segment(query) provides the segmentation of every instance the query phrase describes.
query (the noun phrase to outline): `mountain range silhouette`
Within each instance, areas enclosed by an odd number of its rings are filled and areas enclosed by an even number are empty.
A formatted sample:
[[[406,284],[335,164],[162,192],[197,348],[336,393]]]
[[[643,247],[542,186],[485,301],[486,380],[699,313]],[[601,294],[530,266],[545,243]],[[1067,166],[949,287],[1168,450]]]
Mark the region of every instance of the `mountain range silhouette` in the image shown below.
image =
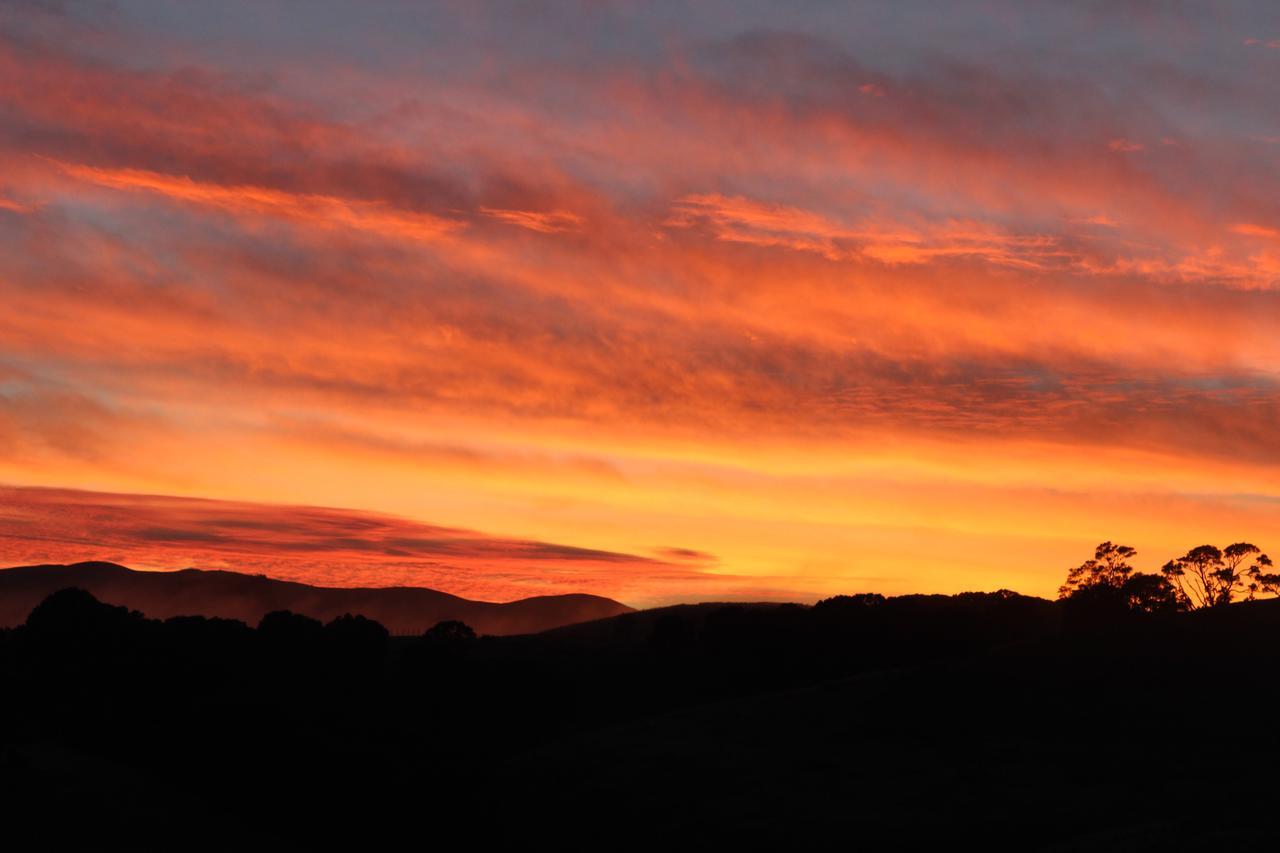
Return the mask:
[[[584,594],[541,596],[502,603],[469,600],[432,589],[411,587],[365,588],[320,587],[233,572],[191,569],[169,572],[136,571],[110,562],[88,562],[65,565],[23,566],[0,570],[0,628],[20,625],[35,606],[54,591],[69,587],[83,588],[105,603],[122,605],[156,619],[194,615],[235,619],[255,626],[267,612],[287,610],[327,622],[346,613],[362,615],[383,624],[393,635],[417,635],[441,621],[455,620],[464,622],[480,634],[499,635],[534,633],[561,626],[633,612],[630,607],[608,598]]]

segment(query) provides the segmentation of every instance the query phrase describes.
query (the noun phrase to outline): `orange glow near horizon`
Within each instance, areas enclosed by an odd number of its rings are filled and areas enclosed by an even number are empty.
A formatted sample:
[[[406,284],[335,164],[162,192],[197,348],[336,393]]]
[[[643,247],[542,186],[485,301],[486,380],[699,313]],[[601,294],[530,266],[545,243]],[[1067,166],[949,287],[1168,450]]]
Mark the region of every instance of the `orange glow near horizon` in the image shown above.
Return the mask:
[[[108,15],[21,4],[0,23],[0,564],[106,558],[147,568],[220,567],[348,586],[413,583],[495,601],[567,590],[605,594],[636,606],[715,598],[813,599],[845,591],[934,592],[1005,588],[1046,596],[1105,538],[1138,546],[1144,571],[1202,542],[1280,545],[1280,127],[1256,110],[1280,83],[1280,52],[1253,49],[1229,20],[1208,26],[1058,8],[1052,27],[997,2],[1002,28],[903,9],[864,26],[854,11],[820,22],[708,4],[682,25],[625,2],[572,11],[549,3],[543,20],[512,23],[485,3],[422,15],[403,28],[333,9],[315,13],[346,38],[299,43],[286,6],[212,22],[124,0]],[[421,544],[452,530],[442,551]]]

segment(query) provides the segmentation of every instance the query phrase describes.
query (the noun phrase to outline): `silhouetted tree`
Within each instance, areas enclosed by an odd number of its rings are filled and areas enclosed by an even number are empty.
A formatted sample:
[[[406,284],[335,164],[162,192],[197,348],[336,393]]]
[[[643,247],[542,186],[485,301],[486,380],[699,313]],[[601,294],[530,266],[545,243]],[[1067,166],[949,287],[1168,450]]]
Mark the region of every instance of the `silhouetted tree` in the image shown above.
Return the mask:
[[[1257,588],[1257,578],[1271,566],[1271,560],[1254,544],[1241,542],[1232,544],[1223,551],[1212,545],[1203,545],[1192,549],[1182,556],[1165,564],[1161,572],[1176,589],[1181,603],[1189,609],[1201,609],[1229,604],[1238,593],[1245,592],[1252,594]],[[1250,556],[1254,562],[1248,564]]]
[[[464,622],[456,620],[446,620],[438,623],[422,634],[422,640],[432,644],[445,645],[464,645],[476,639],[475,631]]]
[[[324,630],[332,637],[340,637],[346,639],[359,639],[365,641],[385,643],[390,634],[381,623],[363,616],[346,613],[328,622]]]
[[[1066,580],[1059,589],[1058,595],[1059,599],[1067,599],[1087,589],[1098,587],[1118,591],[1123,587],[1133,571],[1133,567],[1127,562],[1137,554],[1136,549],[1125,545],[1117,545],[1107,541],[1098,545],[1093,558],[1069,570]]]
[[[259,623],[257,630],[264,639],[311,644],[317,644],[322,636],[323,625],[319,620],[287,610],[279,610],[265,614]]]
[[[820,600],[814,605],[815,609],[848,607],[849,608],[865,608],[883,605],[887,600],[885,596],[879,593],[859,593],[855,594],[843,594]]]
[[[41,647],[62,657],[66,662],[83,667],[93,667],[97,661],[135,647],[149,626],[143,614],[123,606],[110,605],[99,601],[90,593],[80,588],[69,588],[51,594],[32,610],[26,621],[24,629],[27,636]]]
[[[1173,612],[1181,609],[1180,601],[1176,590],[1166,577],[1161,575],[1137,572],[1131,575],[1125,582],[1122,589],[1128,609],[1132,612],[1151,614]]]
[[[116,633],[141,624],[144,618],[140,612],[132,611],[125,607],[102,603],[90,593],[80,588],[68,588],[51,594],[32,610],[26,621],[27,630],[36,634],[61,637],[78,637]]]
[[[1248,598],[1253,599],[1259,590],[1266,591],[1260,579],[1268,575],[1267,570],[1272,567],[1272,562],[1268,555],[1262,552],[1260,548],[1251,543],[1240,542],[1228,546],[1223,552],[1224,569],[1234,574],[1243,576]],[[1251,565],[1242,568],[1249,558],[1253,558]]]
[[[389,631],[380,623],[361,615],[354,615],[347,613],[332,620],[324,628],[324,634],[327,642],[331,649],[350,663],[362,666],[372,666],[385,656],[389,639]]]
[[[266,613],[257,627],[257,635],[263,647],[294,676],[301,676],[304,662],[309,666],[319,665],[321,649],[325,638],[325,631],[321,622],[305,615],[284,610]]]
[[[1280,573],[1269,572],[1273,565],[1271,559],[1265,554],[1258,556],[1256,562],[1257,571],[1253,574],[1250,595],[1259,591],[1280,597]]]
[[[1177,590],[1165,576],[1135,572],[1129,562],[1138,553],[1134,547],[1107,542],[1098,544],[1093,558],[1070,570],[1066,580],[1060,588],[1058,598],[1067,604],[1070,617],[1077,623],[1104,623],[1131,613],[1147,613],[1171,612],[1180,608],[1180,600]]]
[[[456,668],[464,663],[467,653],[477,642],[477,636],[472,628],[463,622],[456,620],[444,620],[428,629],[411,645],[404,652],[403,659],[410,669],[421,668]]]

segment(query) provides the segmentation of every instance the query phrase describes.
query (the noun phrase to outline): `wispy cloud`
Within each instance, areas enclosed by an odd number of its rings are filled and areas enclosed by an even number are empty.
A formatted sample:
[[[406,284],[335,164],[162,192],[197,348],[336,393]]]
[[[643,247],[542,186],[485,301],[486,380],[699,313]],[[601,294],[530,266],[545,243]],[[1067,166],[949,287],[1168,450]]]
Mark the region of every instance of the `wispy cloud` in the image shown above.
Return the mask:
[[[0,487],[0,541],[7,564],[34,564],[113,559],[141,569],[168,570],[191,567],[235,570],[325,585],[420,585],[489,600],[506,600],[569,590],[648,597],[647,585],[653,577],[692,593],[708,586],[724,590],[735,580],[699,574],[697,565],[716,562],[713,556],[686,549],[669,549],[653,557],[489,535],[470,530],[442,527],[392,516],[352,510],[56,489]]]
[[[582,221],[578,215],[567,211],[539,211],[507,210],[482,207],[481,212],[486,215],[510,224],[531,230],[546,233],[556,233],[577,230]]]
[[[710,194],[687,196],[678,200],[665,224],[671,227],[689,227],[706,221],[719,240],[815,252],[831,260],[865,257],[890,264],[909,263],[918,264],[945,257],[974,257],[1009,266],[1039,267],[1052,257],[1064,255],[1053,236],[1044,235],[1011,235],[988,223],[948,221],[918,225],[872,220],[854,224],[839,223],[814,212],[737,197]]]
[[[138,169],[104,169],[74,164],[58,163],[59,170],[75,178],[114,190],[151,193],[176,202],[204,206],[235,216],[262,217],[329,229],[352,229],[392,239],[415,241],[433,241],[461,227],[462,223],[426,214],[393,209],[381,201],[361,202],[323,195],[288,193],[269,188],[246,185],[226,186]]]

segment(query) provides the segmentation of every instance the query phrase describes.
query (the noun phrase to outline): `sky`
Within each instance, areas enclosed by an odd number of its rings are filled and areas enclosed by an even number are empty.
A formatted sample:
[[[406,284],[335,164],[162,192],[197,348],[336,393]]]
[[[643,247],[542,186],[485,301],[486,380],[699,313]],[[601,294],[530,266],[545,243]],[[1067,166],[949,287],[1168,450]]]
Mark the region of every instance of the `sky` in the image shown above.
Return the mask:
[[[1280,8],[1271,2],[522,2],[2,0],[0,33],[0,564],[109,558],[140,568],[222,567],[337,585],[418,584],[489,601],[565,591],[605,594],[636,606],[709,599],[815,599],[837,593],[1013,589],[1047,597],[1102,539],[1134,545],[1144,571],[1203,543],[1280,545]]]

